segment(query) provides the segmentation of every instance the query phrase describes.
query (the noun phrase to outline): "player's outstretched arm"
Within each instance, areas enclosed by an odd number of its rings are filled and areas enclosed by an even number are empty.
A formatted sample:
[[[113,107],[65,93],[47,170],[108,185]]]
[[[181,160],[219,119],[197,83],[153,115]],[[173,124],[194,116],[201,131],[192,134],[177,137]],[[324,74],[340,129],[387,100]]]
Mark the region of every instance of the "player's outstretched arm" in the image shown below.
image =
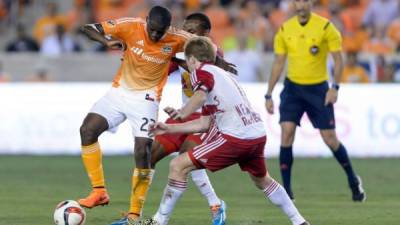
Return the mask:
[[[236,67],[236,65],[228,62],[223,59],[222,57],[218,56],[216,56],[216,58],[215,65],[226,71],[230,72],[236,75],[238,75],[238,73],[235,67]],[[172,59],[171,60],[178,64],[181,67],[188,71],[189,71],[186,61],[176,57],[172,57]]]
[[[238,75],[238,72],[235,67],[236,67],[236,65],[228,62],[223,59],[222,57],[218,56],[216,56],[216,58],[215,65],[225,70],[226,71],[230,72],[236,75]]]
[[[205,132],[209,129],[211,122],[211,117],[209,116],[202,116],[198,119],[194,120],[183,123],[175,124],[167,124],[160,122],[158,122],[154,124],[150,124],[149,127],[149,134],[152,136],[156,135],[160,135],[168,133],[201,133]]]
[[[272,98],[272,92],[282,73],[285,65],[286,59],[286,54],[276,54],[275,57],[272,67],[271,74],[270,78],[268,82],[268,90],[265,96],[266,100],[265,105],[268,112],[272,114],[274,111],[273,103]]]
[[[166,107],[164,110],[170,117],[176,120],[180,119],[184,119],[186,118],[193,113],[198,109],[203,106],[207,98],[207,94],[204,90],[198,89],[184,106],[180,109],[175,109],[171,107]]]
[[[200,89],[199,89],[195,91],[193,95],[189,100],[181,109],[181,119],[185,119],[186,118],[193,113],[203,106],[207,99],[207,94],[204,90]]]
[[[106,45],[108,40],[106,38],[104,35],[104,31],[102,25],[97,23],[95,24],[86,24],[81,27],[81,31],[90,39],[102,43],[100,44]]]
[[[171,60],[176,63],[179,64],[177,65],[183,68],[187,71],[189,71],[186,61],[182,59],[176,57],[172,57],[172,58]]]
[[[122,50],[126,49],[126,45],[122,42],[120,40],[110,39],[106,39],[104,31],[102,25],[98,23],[94,24],[87,24],[81,27],[81,31],[90,39],[98,42],[108,47],[109,48],[117,50]]]

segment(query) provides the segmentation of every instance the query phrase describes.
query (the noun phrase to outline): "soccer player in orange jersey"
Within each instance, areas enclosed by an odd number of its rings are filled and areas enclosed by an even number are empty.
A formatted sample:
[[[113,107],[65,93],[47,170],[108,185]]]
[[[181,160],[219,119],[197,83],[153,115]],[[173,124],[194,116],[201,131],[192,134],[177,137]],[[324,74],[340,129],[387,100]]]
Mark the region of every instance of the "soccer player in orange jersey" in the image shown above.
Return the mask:
[[[165,7],[155,6],[150,11],[146,20],[138,18],[125,18],[103,22],[99,24],[88,24],[83,27],[83,32],[90,38],[103,44],[112,49],[123,49],[123,59],[120,67],[113,81],[111,89],[99,100],[93,106],[84,120],[80,130],[81,138],[83,163],[91,183],[92,191],[87,197],[79,200],[80,205],[89,208],[109,204],[109,197],[107,193],[102,164],[102,155],[100,146],[97,138],[106,130],[115,131],[118,126],[127,119],[130,124],[135,143],[134,150],[135,167],[133,171],[129,214],[116,224],[126,224],[140,217],[146,195],[152,180],[154,171],[150,165],[152,139],[148,134],[148,125],[157,121],[158,108],[162,90],[167,80],[168,68],[172,57],[178,52],[182,52],[186,40],[193,35],[184,31],[171,27],[171,14]]]

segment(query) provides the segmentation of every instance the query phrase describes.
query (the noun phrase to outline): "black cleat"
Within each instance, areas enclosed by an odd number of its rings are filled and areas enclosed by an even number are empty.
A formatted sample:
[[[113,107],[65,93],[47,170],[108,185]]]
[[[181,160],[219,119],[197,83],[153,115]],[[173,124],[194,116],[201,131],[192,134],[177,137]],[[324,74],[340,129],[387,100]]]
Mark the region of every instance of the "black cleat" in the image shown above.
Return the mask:
[[[289,188],[285,188],[286,192],[291,200],[294,202],[295,200],[292,190]]]
[[[133,224],[134,225],[159,225],[159,223],[151,218],[150,219],[146,219],[139,221],[138,222]]]
[[[362,186],[362,181],[360,176],[357,176],[357,181],[355,185],[350,187],[352,192],[352,200],[356,202],[363,202],[365,201],[367,197],[365,192]]]
[[[306,221],[301,224],[299,225],[310,225],[310,223]]]

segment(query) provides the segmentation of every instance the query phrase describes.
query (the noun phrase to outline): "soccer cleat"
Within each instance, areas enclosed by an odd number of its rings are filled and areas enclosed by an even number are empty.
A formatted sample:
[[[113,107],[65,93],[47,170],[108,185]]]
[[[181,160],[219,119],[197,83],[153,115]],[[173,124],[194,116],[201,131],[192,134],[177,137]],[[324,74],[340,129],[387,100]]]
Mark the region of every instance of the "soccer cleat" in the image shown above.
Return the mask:
[[[160,225],[158,222],[152,219],[146,219],[141,221],[140,221],[136,224],[134,225]]]
[[[142,222],[138,216],[134,214],[128,214],[122,218],[110,224],[111,225],[144,225],[148,223],[142,223]]]
[[[225,202],[221,200],[221,204],[219,205],[211,206],[211,213],[212,215],[213,225],[225,225],[226,215],[226,206]]]
[[[78,202],[81,206],[87,208],[92,208],[101,205],[101,206],[108,205],[109,203],[109,197],[105,188],[95,188],[89,195],[89,196],[83,199],[79,199]]]
[[[129,225],[129,220],[127,216],[125,217],[124,217],[118,220],[111,223],[110,225]]]
[[[362,186],[362,181],[360,176],[357,176],[357,180],[356,184],[350,187],[352,192],[352,200],[356,202],[363,202],[367,199],[366,194]]]
[[[284,188],[290,199],[294,202],[295,202],[295,199],[292,191],[290,186],[288,187],[289,186],[284,186]]]
[[[294,202],[295,202],[295,199],[293,193],[290,189],[287,189],[286,191],[290,199]]]
[[[301,224],[299,225],[310,225],[310,223],[306,221]]]

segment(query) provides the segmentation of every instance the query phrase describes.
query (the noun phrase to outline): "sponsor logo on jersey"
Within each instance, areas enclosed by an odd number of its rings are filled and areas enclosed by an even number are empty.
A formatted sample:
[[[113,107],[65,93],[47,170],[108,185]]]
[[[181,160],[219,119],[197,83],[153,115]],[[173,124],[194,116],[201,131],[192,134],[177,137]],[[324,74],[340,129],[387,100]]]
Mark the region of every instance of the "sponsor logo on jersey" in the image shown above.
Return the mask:
[[[144,46],[144,40],[140,40],[136,42],[137,45]]]
[[[142,48],[132,47],[131,49],[135,54],[140,55],[143,53],[143,49]]]
[[[172,47],[170,46],[166,46],[162,47],[162,53],[167,54],[171,54],[172,52]]]
[[[116,24],[114,20],[109,20],[108,19],[107,24],[111,26],[115,26]]]
[[[164,64],[168,62],[167,60],[159,58],[149,55],[146,54],[142,48],[134,47],[133,46],[130,50],[135,54],[142,58],[143,59],[149,62],[155,63],[158,64]]]

